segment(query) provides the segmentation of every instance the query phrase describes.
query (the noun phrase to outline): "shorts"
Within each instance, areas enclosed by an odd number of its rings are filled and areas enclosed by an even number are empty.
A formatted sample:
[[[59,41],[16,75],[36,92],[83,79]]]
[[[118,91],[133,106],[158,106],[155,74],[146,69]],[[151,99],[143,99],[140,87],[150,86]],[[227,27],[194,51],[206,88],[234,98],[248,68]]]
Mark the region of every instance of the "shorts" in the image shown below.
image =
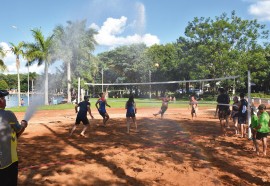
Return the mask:
[[[126,115],[127,118],[131,117],[135,117],[135,113],[133,112],[127,112]]]
[[[79,117],[77,116],[75,123],[75,125],[79,125],[81,121],[83,124],[84,125],[89,125],[90,123],[87,117],[86,116],[84,117]]]
[[[222,119],[227,119],[230,114],[231,111],[229,109],[227,110],[219,110],[219,113],[218,113],[220,121]]]
[[[233,121],[235,124],[236,120],[238,123],[238,117],[233,117]]]
[[[106,111],[100,110],[98,110],[100,115],[104,118],[106,113]]]
[[[252,128],[251,127],[252,139],[253,140],[255,140],[256,139],[257,131]]]
[[[240,124],[246,124],[246,117],[245,116],[243,117],[244,116],[239,116],[238,119],[238,124],[242,125]]]
[[[263,138],[267,138],[268,134],[269,133],[262,133],[257,131],[256,138],[257,140],[261,140]]]
[[[192,108],[191,113],[192,114],[197,113],[197,110],[199,109],[195,108],[196,109]]]
[[[167,108],[168,107],[161,107],[161,114],[164,114],[166,112]]]
[[[16,186],[17,185],[18,175],[18,161],[17,161],[13,163],[9,166],[3,169],[0,169],[0,175],[1,185],[12,185]]]

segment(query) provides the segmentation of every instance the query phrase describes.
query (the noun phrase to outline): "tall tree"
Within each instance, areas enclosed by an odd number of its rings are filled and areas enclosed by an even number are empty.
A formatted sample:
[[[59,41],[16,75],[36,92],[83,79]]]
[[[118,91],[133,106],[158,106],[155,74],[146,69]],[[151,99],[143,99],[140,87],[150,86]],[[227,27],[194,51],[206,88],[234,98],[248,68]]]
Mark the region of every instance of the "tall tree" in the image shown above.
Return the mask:
[[[38,66],[44,64],[44,77],[45,75],[44,84],[44,93],[45,95],[44,104],[47,105],[49,104],[48,93],[48,69],[49,65],[53,62],[53,56],[52,58],[53,50],[52,52],[53,39],[54,35],[52,35],[46,38],[44,36],[40,29],[33,29],[32,32],[35,42],[26,44],[26,55],[29,61],[29,65],[31,65],[35,62],[37,62]]]
[[[144,77],[145,77],[145,73],[146,71],[148,75],[148,70],[145,66],[149,66],[147,61],[142,60],[146,46],[145,44],[131,44],[133,45],[123,46],[117,47],[116,49],[106,52],[102,53],[98,56],[100,60],[100,61],[110,70],[106,71],[106,75],[110,76],[110,83],[114,83],[129,82],[133,83],[142,82],[142,80],[146,80]],[[133,87],[132,86],[128,86],[128,88],[132,89]],[[138,87],[134,87],[136,92],[137,88]],[[147,77],[147,81],[147,83],[149,79]],[[145,67],[143,69],[142,66],[144,66]],[[109,82],[108,79],[107,82]]]
[[[5,52],[3,48],[3,47],[0,46],[0,65],[0,70],[3,71],[7,69],[6,65],[4,63],[3,59],[1,59],[2,58],[6,57],[5,56]]]
[[[71,82],[72,78],[71,69],[72,67],[73,74],[75,73],[77,68],[82,61],[86,61],[87,63],[91,63],[90,58],[91,60],[91,53],[95,48],[96,42],[94,38],[94,34],[96,34],[96,31],[90,28],[86,28],[86,20],[78,21],[74,22],[68,21],[66,26],[61,25],[57,26],[54,30],[55,38],[55,46],[57,55],[59,59],[63,60],[66,65],[67,79],[67,88],[68,102],[71,102]]]
[[[24,42],[20,42],[20,43],[17,44],[19,45],[16,45],[12,43],[10,43],[11,47],[9,48],[11,48],[11,52],[16,56],[16,62],[17,76],[18,84],[17,88],[18,92],[18,106],[21,106],[20,102],[21,98],[20,94],[21,94],[20,77],[20,71],[19,73],[20,67],[20,56],[23,56],[24,52],[23,53]]]
[[[164,45],[154,45],[147,49],[146,52],[149,62],[147,67],[151,72],[151,81],[171,81],[180,80],[178,65],[177,56],[177,51],[175,46],[171,43]],[[160,85],[157,87],[153,86],[154,90],[156,88],[162,90],[162,94],[164,94],[166,90],[174,90],[176,89],[178,85],[174,84],[168,84],[164,85]]]
[[[251,60],[255,56],[262,56],[259,58],[263,59],[261,47],[266,44],[269,33],[265,28],[265,26],[260,24],[255,20],[244,20],[237,16],[234,10],[229,17],[224,13],[220,16],[215,17],[215,19],[201,17],[201,18],[195,17],[193,21],[188,23],[188,25],[185,30],[186,40],[190,45],[186,58],[189,58],[193,66],[196,66],[197,71],[192,72],[194,76],[200,76],[200,78],[213,78],[234,75],[241,75],[242,80],[246,78],[246,72],[254,62]]]

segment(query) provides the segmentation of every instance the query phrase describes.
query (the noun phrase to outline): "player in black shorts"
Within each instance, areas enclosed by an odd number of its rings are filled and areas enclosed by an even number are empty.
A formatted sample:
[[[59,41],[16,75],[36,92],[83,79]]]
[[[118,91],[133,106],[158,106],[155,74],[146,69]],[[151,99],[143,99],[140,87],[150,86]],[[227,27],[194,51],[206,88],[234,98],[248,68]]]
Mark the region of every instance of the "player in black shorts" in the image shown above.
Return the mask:
[[[94,117],[91,113],[90,105],[89,100],[89,96],[84,96],[84,101],[80,102],[80,103],[75,105],[75,111],[77,114],[76,120],[74,125],[70,133],[70,135],[71,137],[76,128],[80,123],[81,122],[83,123],[84,127],[81,133],[80,134],[81,136],[86,137],[85,132],[88,127],[90,123],[87,117],[87,111],[93,120]],[[79,113],[78,110],[78,106],[79,108]]]
[[[219,92],[220,94],[217,99],[217,104],[215,116],[218,112],[218,115],[220,122],[221,129],[224,136],[226,136],[226,126],[229,127],[229,123],[228,119],[230,115],[230,104],[229,106],[230,100],[229,95],[226,93],[224,88],[219,88]],[[225,123],[224,121],[225,119]]]

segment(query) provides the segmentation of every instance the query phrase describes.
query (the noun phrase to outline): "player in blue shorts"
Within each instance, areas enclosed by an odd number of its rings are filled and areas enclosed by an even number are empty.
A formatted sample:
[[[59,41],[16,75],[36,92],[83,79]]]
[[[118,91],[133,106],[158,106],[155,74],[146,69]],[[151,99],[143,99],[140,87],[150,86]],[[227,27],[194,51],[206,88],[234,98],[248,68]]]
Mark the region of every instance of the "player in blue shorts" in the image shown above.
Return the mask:
[[[103,118],[103,124],[104,128],[106,125],[107,120],[108,122],[109,116],[106,110],[106,106],[111,107],[111,106],[107,104],[107,102],[105,98],[105,94],[104,93],[100,93],[100,97],[97,101],[95,105],[96,105],[96,109],[97,108],[99,113]]]
[[[136,115],[137,112],[136,103],[135,103],[133,95],[132,94],[129,98],[129,99],[126,103],[125,107],[126,111],[126,119],[127,129],[127,133],[129,133],[130,129],[130,118],[132,119],[133,123],[135,126],[136,132],[138,132],[137,128]]]

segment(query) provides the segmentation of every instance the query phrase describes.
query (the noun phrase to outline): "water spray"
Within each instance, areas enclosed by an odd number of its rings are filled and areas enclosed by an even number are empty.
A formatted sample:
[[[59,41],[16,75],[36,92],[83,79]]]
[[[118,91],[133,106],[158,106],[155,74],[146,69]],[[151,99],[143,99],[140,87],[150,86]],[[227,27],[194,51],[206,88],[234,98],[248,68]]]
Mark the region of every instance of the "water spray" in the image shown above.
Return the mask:
[[[30,105],[30,107],[29,105],[25,114],[24,119],[24,120],[29,121],[35,112],[37,111],[38,107],[42,105],[43,101],[42,97],[44,96],[39,95],[35,95],[32,99],[32,101]]]

